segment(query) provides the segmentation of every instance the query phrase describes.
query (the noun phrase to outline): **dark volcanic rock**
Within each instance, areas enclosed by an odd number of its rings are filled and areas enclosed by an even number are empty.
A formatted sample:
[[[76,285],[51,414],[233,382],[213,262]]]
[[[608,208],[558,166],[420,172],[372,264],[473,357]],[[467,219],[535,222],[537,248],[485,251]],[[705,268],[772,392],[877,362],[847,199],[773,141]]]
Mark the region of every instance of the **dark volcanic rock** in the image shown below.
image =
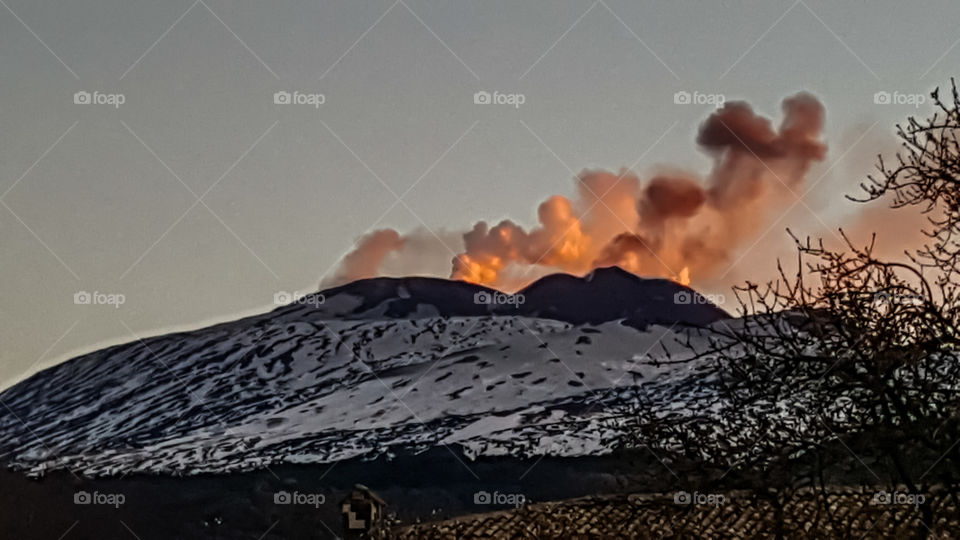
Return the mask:
[[[654,324],[705,325],[731,316],[690,288],[666,279],[640,277],[616,267],[596,269],[582,278],[562,273],[546,276],[518,292],[523,298],[522,303],[483,303],[484,299],[495,298],[496,290],[460,281],[421,277],[368,279],[321,291],[327,302],[314,307],[308,304],[280,308],[272,313],[284,316],[296,314],[301,315],[307,310],[316,310],[326,317],[364,320],[374,318],[408,318],[422,316],[440,316],[445,317],[494,315],[540,317],[576,324],[594,324],[623,319],[626,324],[639,328]],[[342,295],[357,298],[356,303],[347,303],[348,309],[328,301]]]

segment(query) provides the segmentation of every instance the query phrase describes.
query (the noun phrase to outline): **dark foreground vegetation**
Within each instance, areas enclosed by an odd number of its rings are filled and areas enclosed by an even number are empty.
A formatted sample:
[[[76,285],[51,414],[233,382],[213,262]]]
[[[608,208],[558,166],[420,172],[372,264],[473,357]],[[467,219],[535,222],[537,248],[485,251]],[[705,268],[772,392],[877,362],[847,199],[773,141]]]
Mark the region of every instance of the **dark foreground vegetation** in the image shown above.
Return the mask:
[[[716,401],[695,403],[691,410],[670,411],[642,401],[628,421],[635,425],[634,447],[648,446],[669,461],[686,462],[691,468],[674,467],[679,476],[698,489],[714,489],[733,473],[755,478],[754,490],[787,494],[801,490],[828,490],[837,479],[859,469],[876,492],[895,493],[894,504],[913,504],[918,515],[910,534],[921,538],[960,533],[944,529],[937,515],[935,491],[956,507],[960,485],[960,336],[960,100],[955,83],[947,96],[932,92],[936,112],[927,119],[911,118],[896,130],[903,146],[893,161],[879,159],[878,172],[862,185],[861,202],[891,205],[891,212],[915,206],[928,215],[927,241],[894,260],[876,258],[872,245],[855,245],[844,234],[839,248],[796,237],[797,265],[780,265],[780,280],[762,285],[749,283],[737,289],[743,324],[713,325],[708,342],[690,340],[688,354],[677,362],[700,360],[702,381],[716,389]],[[820,516],[830,516],[828,499],[820,500]],[[877,234],[899,234],[892,229]]]

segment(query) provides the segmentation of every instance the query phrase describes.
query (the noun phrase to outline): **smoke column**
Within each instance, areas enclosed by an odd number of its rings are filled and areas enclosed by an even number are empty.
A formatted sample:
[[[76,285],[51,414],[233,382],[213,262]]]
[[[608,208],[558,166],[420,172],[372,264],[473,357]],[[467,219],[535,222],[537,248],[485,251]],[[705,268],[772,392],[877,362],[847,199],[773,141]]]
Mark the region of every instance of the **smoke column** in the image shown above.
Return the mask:
[[[783,120],[776,129],[771,121],[755,113],[746,102],[729,102],[709,116],[701,125],[695,142],[714,162],[706,178],[685,174],[659,174],[643,182],[631,171],[610,172],[601,170],[583,171],[576,179],[576,197],[550,196],[537,209],[538,225],[528,230],[508,219],[492,226],[481,220],[463,235],[462,251],[452,259],[451,278],[515,290],[546,271],[583,273],[597,267],[616,265],[639,275],[665,277],[681,281],[710,279],[726,271],[738,249],[747,247],[781,211],[803,193],[803,182],[812,164],[825,158],[826,146],[820,139],[824,125],[825,107],[811,94],[799,93],[782,101]],[[330,282],[337,283],[376,275],[387,257],[414,257],[404,249],[410,238],[386,228],[364,236],[343,260]]]
[[[356,247],[341,260],[336,271],[330,279],[324,281],[324,285],[338,285],[361,279],[377,277],[380,269],[386,257],[392,253],[398,252],[403,248],[405,241],[398,232],[391,229],[379,229],[359,238]]]

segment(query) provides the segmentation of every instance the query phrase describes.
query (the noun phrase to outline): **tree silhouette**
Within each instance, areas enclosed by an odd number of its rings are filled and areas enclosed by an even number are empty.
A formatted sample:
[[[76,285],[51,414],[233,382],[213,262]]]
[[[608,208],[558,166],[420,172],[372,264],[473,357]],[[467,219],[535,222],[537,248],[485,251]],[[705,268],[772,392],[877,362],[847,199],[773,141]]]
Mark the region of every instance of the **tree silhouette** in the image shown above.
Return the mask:
[[[825,493],[830,484],[856,484],[914,497],[918,537],[937,533],[938,521],[927,495],[934,489],[947,491],[956,505],[960,473],[960,387],[958,274],[960,265],[960,99],[954,83],[949,101],[940,100],[938,89],[931,94],[937,111],[928,119],[909,118],[906,126],[896,126],[903,145],[892,168],[879,158],[880,175],[867,177],[862,202],[886,201],[893,209],[918,205],[930,218],[929,240],[895,262],[874,256],[874,241],[859,247],[840,231],[844,242],[838,249],[825,248],[822,242],[793,236],[798,251],[795,272],[778,263],[779,279],[764,285],[749,283],[735,289],[741,317],[690,333],[681,352],[646,360],[651,363],[677,362],[694,374],[688,382],[712,398],[693,400],[682,409],[648,401],[638,391],[636,407],[626,419],[634,436],[626,444],[660,451],[690,486],[731,485],[740,481],[778,501],[802,487],[822,494],[822,520],[836,523],[844,517],[832,515]],[[897,503],[880,498],[876,504]]]

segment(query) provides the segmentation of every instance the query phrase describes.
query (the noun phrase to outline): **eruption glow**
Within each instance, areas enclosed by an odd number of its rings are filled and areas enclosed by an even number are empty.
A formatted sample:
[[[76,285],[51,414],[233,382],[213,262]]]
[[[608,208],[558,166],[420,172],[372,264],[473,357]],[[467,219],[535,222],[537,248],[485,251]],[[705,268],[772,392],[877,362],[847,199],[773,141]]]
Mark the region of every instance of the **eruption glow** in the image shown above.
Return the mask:
[[[507,219],[492,226],[481,220],[463,235],[463,250],[452,261],[452,278],[513,290],[536,278],[536,269],[580,274],[599,267],[616,265],[638,275],[666,277],[682,283],[713,277],[726,271],[734,253],[759,235],[764,225],[798,196],[794,190],[800,187],[812,163],[824,159],[827,147],[820,140],[825,114],[823,105],[809,93],[799,93],[782,101],[783,118],[777,130],[745,102],[728,102],[709,116],[698,129],[697,144],[715,160],[711,172],[704,178],[678,173],[658,174],[643,183],[634,172],[624,170],[617,174],[604,170],[583,171],[576,180],[576,198],[553,195],[538,205],[538,225],[529,230]],[[403,255],[415,233],[404,236],[389,228],[368,234],[343,259],[330,284],[377,276],[386,257]]]

